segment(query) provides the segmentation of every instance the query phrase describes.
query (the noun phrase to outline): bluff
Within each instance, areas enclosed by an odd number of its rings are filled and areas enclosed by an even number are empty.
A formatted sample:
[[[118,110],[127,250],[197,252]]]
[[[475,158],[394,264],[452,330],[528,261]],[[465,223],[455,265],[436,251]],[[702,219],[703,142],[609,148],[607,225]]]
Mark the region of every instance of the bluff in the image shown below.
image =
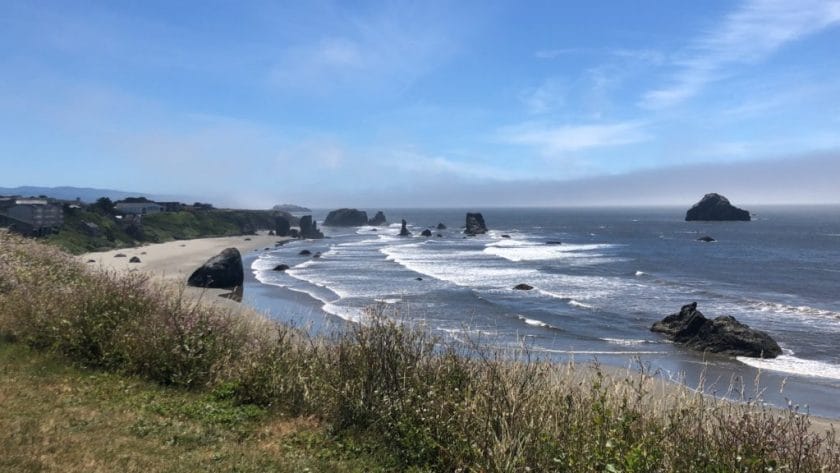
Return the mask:
[[[366,212],[355,209],[344,208],[330,211],[323,223],[323,225],[330,226],[360,226],[368,224],[368,218]]]
[[[733,206],[727,198],[717,193],[709,193],[687,211],[685,221],[750,221],[751,217],[748,211]]]

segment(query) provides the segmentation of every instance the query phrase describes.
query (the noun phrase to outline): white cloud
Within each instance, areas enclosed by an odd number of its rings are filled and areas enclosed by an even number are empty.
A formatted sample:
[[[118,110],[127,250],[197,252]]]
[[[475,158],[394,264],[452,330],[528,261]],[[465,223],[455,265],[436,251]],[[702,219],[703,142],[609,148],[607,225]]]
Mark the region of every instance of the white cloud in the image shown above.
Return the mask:
[[[541,114],[550,112],[564,105],[566,101],[567,86],[564,81],[554,78],[543,80],[539,86],[523,91],[520,95],[520,99],[525,105],[529,112],[535,114]]]
[[[684,58],[674,63],[677,68],[670,85],[645,92],[640,104],[645,108],[658,109],[673,106],[696,95],[709,83],[719,79],[727,74],[727,70],[738,65],[755,63],[762,60],[787,44],[840,23],[840,0],[749,0],[734,12],[726,16],[720,26],[697,39],[686,53]]]
[[[566,125],[560,126],[535,123],[528,123],[502,129],[500,133],[502,140],[509,143],[533,146],[541,150],[543,154],[550,156],[566,153],[598,148],[612,147],[637,143],[649,140],[651,137],[642,123],[633,121],[609,124],[587,125]]]
[[[381,161],[382,165],[388,166],[408,174],[415,178],[419,176],[426,176],[449,175],[461,178],[470,178],[496,180],[504,181],[523,177],[519,173],[512,171],[509,166],[499,167],[478,162],[474,158],[468,162],[454,160],[445,156],[429,155],[409,150],[394,150],[387,153],[388,158]]]

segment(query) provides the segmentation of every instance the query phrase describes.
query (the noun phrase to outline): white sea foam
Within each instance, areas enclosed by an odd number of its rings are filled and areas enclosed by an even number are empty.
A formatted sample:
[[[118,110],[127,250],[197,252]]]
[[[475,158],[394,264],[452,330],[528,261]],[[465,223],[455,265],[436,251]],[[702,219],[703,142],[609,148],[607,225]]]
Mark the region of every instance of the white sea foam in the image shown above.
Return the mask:
[[[638,270],[635,272],[635,276],[642,276],[648,274],[646,273]]]
[[[388,304],[394,304],[398,303],[402,301],[402,299],[398,298],[375,298],[374,300],[377,302]]]
[[[593,309],[593,306],[573,299],[571,299],[568,303],[570,304],[569,305],[581,308],[592,309]]]
[[[750,366],[761,369],[803,376],[817,377],[840,380],[840,365],[813,360],[802,359],[791,355],[783,354],[774,359],[765,359],[746,357],[737,357],[737,360]]]
[[[641,344],[651,343],[647,340],[639,339],[631,339],[611,338],[605,337],[600,339],[609,343],[619,345],[628,346],[643,345]]]
[[[594,250],[607,249],[615,246],[610,244],[574,244],[548,245],[544,243],[505,239],[487,244],[484,250],[485,253],[500,257],[514,262],[562,259],[579,259],[578,263],[591,264],[598,264],[605,255],[598,253],[593,253]]]
[[[527,324],[533,326],[544,327],[548,328],[552,326],[551,325],[545,322],[539,320],[527,318],[523,316],[519,315],[518,314],[518,319],[521,320]]]

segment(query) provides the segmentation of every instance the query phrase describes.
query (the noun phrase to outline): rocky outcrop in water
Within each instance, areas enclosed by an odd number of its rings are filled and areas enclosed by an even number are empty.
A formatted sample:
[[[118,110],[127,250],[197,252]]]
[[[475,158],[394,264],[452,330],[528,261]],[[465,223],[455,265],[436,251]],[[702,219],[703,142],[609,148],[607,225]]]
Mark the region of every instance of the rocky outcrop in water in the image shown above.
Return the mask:
[[[432,235],[432,234],[431,230],[427,229],[426,229],[421,232],[421,236],[426,237],[431,237]]]
[[[411,236],[411,232],[407,229],[407,223],[405,219],[402,219],[401,224],[401,229],[399,235],[399,236],[404,237]]]
[[[475,235],[487,233],[487,229],[482,213],[466,213],[466,222],[465,229],[464,233],[468,235]]]
[[[711,193],[705,195],[702,199],[687,211],[685,221],[750,221],[751,217],[748,211],[733,206],[727,198],[717,193]]]
[[[382,211],[378,211],[373,218],[372,218],[368,221],[368,225],[377,226],[381,226],[386,224],[387,220],[383,212]]]
[[[218,255],[211,258],[194,272],[188,279],[188,285],[196,287],[213,288],[228,288],[241,287],[244,279],[244,274],[241,256],[240,252],[235,248],[227,248]]]
[[[324,238],[323,233],[319,230],[318,230],[316,221],[312,219],[312,215],[307,215],[300,218],[300,238],[309,239],[320,239]]]
[[[447,228],[445,224],[439,222],[436,228],[438,230],[445,230]]]
[[[289,236],[291,229],[291,222],[284,217],[278,216],[275,220],[275,227],[274,232],[275,236]]]
[[[532,290],[533,286],[523,283],[521,283],[513,287],[514,290],[521,290],[525,291]]]
[[[714,238],[707,235],[708,236],[703,236],[697,239],[697,241],[706,242],[714,242],[716,241]]]
[[[329,213],[324,221],[323,225],[328,226],[338,226],[342,227],[367,225],[368,219],[366,212],[355,209],[345,208],[330,211]]]
[[[753,329],[730,316],[721,316],[711,320],[706,318],[697,308],[697,302],[682,306],[679,313],[670,315],[660,321],[653,324],[651,331],[661,333],[671,340],[695,350],[739,356],[774,358],[782,353],[778,343],[765,332]]]

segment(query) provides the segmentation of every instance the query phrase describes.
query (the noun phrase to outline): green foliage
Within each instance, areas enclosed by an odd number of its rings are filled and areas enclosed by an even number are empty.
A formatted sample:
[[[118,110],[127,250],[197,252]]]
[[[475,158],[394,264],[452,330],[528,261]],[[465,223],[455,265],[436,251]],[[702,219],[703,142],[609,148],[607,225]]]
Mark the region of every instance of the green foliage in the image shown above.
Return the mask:
[[[315,338],[291,327],[231,314],[188,301],[182,293],[159,288],[142,277],[88,272],[70,258],[42,245],[3,235],[0,247],[0,336],[57,352],[81,364],[143,376],[159,383],[189,387],[205,393],[197,404],[148,403],[155,412],[166,417],[181,417],[234,430],[269,411],[314,418],[329,425],[333,438],[363,436],[389,452],[398,464],[394,471],[456,471],[691,472],[840,471],[840,446],[831,431],[823,436],[810,429],[810,419],[795,410],[775,411],[762,407],[760,401],[726,402],[672,387],[667,395],[652,395],[658,381],[646,373],[611,373],[597,366],[588,369],[531,359],[527,349],[501,351],[479,346],[454,346],[443,343],[423,328],[401,324],[372,309],[364,322],[328,337]],[[201,444],[208,440],[200,435],[185,434],[177,438],[182,444]],[[155,432],[155,425],[137,425],[137,432]]]

